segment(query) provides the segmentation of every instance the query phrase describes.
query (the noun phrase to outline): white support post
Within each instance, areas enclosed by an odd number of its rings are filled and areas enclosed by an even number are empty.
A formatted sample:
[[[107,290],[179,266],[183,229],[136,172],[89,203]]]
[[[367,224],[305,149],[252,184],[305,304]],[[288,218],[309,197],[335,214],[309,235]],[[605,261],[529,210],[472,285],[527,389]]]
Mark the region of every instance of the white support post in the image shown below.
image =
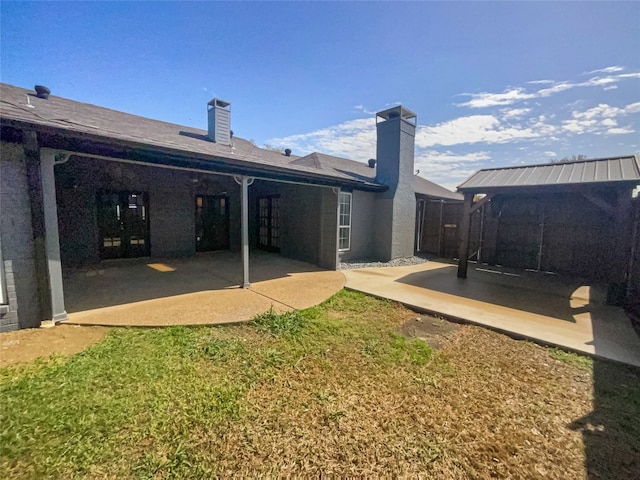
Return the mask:
[[[47,323],[43,322],[43,326],[51,326],[57,322],[67,320],[67,313],[65,309],[60,251],[54,170],[56,151],[42,147],[40,154],[40,162],[45,232],[45,242],[46,258],[48,269],[51,300],[51,320]]]
[[[242,251],[243,273],[243,281],[242,288],[250,288],[249,273],[249,250],[248,227],[248,177],[242,176],[241,184],[242,194],[241,208],[242,208],[241,218],[242,226]]]

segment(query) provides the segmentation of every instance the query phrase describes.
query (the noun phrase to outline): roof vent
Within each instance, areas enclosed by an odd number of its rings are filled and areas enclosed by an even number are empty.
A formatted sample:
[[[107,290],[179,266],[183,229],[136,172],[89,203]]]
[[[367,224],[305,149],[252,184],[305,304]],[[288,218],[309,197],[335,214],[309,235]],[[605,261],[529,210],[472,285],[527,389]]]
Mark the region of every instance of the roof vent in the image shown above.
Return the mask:
[[[230,103],[223,100],[214,98],[208,104],[208,137],[214,142],[224,145],[231,145],[231,140],[232,136],[230,128]]]
[[[36,97],[44,99],[48,99],[49,96],[51,92],[50,89],[45,86],[40,85],[36,85],[34,88],[36,92]]]
[[[375,168],[376,164],[376,159],[372,159],[374,158],[368,160],[368,166],[371,168]]]
[[[285,156],[290,157],[292,152],[291,149],[287,148],[284,151]]]

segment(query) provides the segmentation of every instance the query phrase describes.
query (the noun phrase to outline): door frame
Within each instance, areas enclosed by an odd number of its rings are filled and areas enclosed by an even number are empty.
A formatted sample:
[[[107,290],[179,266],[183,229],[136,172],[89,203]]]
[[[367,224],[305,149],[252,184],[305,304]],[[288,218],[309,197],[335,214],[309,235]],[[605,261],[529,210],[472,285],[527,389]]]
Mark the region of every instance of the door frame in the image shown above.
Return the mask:
[[[150,256],[151,247],[150,242],[150,233],[149,196],[148,192],[140,190],[104,189],[99,189],[96,193],[96,217],[98,233],[99,237],[98,242],[100,260],[132,258],[141,258]],[[131,235],[126,235],[125,230],[124,215],[121,213],[119,220],[121,230],[120,243],[120,255],[115,257],[109,256],[105,257],[105,248],[112,248],[115,246],[105,247],[104,242],[105,236],[100,214],[101,202],[100,197],[106,194],[111,194],[119,196],[119,202],[117,206],[124,212],[124,205],[128,204],[128,197],[131,195],[141,195],[143,199],[142,205],[144,214],[144,252],[140,255],[131,255],[131,243],[125,244],[125,238],[130,239]]]

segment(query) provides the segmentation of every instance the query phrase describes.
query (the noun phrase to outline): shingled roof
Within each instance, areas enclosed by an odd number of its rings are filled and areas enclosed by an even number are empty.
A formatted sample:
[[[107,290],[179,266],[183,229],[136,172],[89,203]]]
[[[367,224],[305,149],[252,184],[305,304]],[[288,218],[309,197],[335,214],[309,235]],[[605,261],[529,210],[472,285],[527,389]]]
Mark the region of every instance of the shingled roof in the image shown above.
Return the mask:
[[[290,160],[290,164],[312,166],[327,171],[331,171],[339,173],[350,172],[351,175],[364,181],[375,182],[376,168],[363,163],[342,158],[319,153],[313,153],[309,155]],[[414,178],[414,187],[415,193],[438,199],[453,200],[463,200],[463,195],[449,190],[422,177],[416,175]]]
[[[161,155],[172,154],[192,160],[201,160],[200,166],[208,164],[213,172],[222,166],[226,167],[225,173],[234,173],[234,169],[249,168],[270,178],[276,178],[286,172],[310,183],[333,184],[366,190],[383,190],[387,187],[376,182],[376,170],[361,162],[319,153],[314,153],[301,157],[295,155],[287,156],[278,151],[260,148],[247,140],[234,136],[231,147],[211,141],[205,130],[164,122],[51,95],[46,99],[37,97],[34,91],[6,84],[0,83],[0,118],[2,126],[13,126],[19,128],[31,128],[50,135],[59,134],[111,144],[123,145]],[[414,184],[416,193],[438,198],[460,200],[461,196],[421,177],[416,177]]]
[[[597,184],[622,185],[632,186],[640,183],[640,169],[636,156],[614,157],[555,163],[480,170],[473,175],[458,187],[458,191],[471,192],[484,192],[495,189],[521,187],[543,187],[577,185],[593,185]]]
[[[32,128],[51,136],[60,135],[109,144],[123,145],[160,155],[169,153],[192,161],[201,160],[200,165],[208,165],[228,168],[227,174],[249,168],[269,179],[285,173],[313,183],[342,185],[369,190],[383,190],[387,187],[370,180],[362,179],[348,171],[340,172],[301,165],[291,164],[290,160],[298,157],[287,157],[280,152],[260,148],[248,141],[234,136],[232,146],[222,145],[211,141],[204,130],[163,122],[51,95],[48,99],[40,98],[31,90],[0,83],[0,118],[3,127]]]

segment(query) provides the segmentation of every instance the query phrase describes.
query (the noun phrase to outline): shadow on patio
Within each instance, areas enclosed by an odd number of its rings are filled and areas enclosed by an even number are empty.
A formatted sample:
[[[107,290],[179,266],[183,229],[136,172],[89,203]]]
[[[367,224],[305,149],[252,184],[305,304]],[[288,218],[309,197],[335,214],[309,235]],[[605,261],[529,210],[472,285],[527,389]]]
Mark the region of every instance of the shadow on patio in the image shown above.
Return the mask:
[[[200,254],[195,257],[174,259],[144,259],[104,262],[96,267],[66,272],[64,277],[65,301],[70,323],[110,325],[140,325],[147,326],[224,323],[248,320],[272,307],[278,311],[309,307],[321,302],[342,288],[344,281],[342,273],[324,270],[311,264],[284,258],[275,254],[252,252],[250,259],[251,289],[239,288],[242,278],[242,266],[239,253],[216,252],[211,254]]]
[[[346,287],[352,289],[398,301],[412,307],[454,319],[487,327],[518,337],[571,349],[634,365],[640,367],[640,339],[632,327],[629,319],[621,308],[605,305],[603,290],[596,286],[582,285],[580,281],[532,272],[512,272],[497,270],[493,271],[469,269],[469,279],[457,279],[455,265],[439,261],[430,261],[419,265],[391,268],[373,268],[345,271]]]
[[[395,281],[477,301],[555,318],[575,323],[575,315],[589,310],[589,297],[596,293],[597,286],[591,287],[584,285],[581,281],[538,272],[519,271],[493,267],[485,267],[469,268],[468,273],[469,279],[457,279],[457,265],[448,265],[434,269],[424,270],[401,277]],[[543,294],[543,301],[532,301],[532,296]]]
[[[593,409],[588,415],[574,420],[568,427],[581,432],[585,451],[586,478],[590,480],[605,479],[639,478],[640,473],[640,418],[638,414],[640,407],[640,368],[616,364],[607,360],[595,358],[593,364]],[[596,355],[609,351],[612,347],[611,325],[606,318],[598,318],[602,311],[596,310],[592,313],[593,329],[593,344]]]

